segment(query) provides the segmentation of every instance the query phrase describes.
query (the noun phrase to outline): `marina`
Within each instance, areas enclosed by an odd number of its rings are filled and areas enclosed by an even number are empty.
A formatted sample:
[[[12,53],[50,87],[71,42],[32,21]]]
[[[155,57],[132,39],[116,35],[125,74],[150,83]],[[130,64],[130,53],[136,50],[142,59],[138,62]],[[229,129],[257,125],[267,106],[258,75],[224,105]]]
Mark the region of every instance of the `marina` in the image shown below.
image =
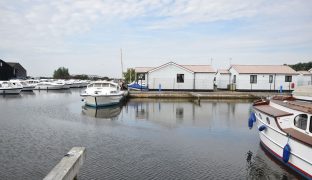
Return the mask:
[[[172,179],[263,179],[300,179],[301,177],[291,170],[281,164],[269,155],[260,144],[257,128],[249,130],[247,122],[252,104],[252,100],[212,100],[202,99],[200,105],[188,99],[130,98],[127,102],[108,108],[98,108],[86,107],[79,96],[85,89],[66,89],[68,90],[22,92],[18,95],[12,95],[0,96],[0,113],[2,117],[0,121],[1,148],[0,153],[6,155],[0,157],[0,162],[7,165],[0,167],[0,176],[4,179],[43,179],[59,163],[61,158],[73,147],[86,147],[87,156],[78,174],[78,179]]]

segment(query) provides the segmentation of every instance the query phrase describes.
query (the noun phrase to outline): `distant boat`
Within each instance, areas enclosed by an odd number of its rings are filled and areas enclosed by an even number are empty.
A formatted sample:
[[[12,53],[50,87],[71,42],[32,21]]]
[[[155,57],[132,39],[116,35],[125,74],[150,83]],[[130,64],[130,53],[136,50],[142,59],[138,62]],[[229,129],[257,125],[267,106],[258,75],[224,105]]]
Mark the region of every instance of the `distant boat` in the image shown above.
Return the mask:
[[[18,84],[22,86],[23,87],[22,91],[31,91],[37,86],[34,84],[30,84],[26,81],[25,80],[21,80],[15,79],[17,80],[10,80],[10,82],[12,82],[14,84]]]
[[[145,83],[138,83],[134,81],[134,82],[131,83],[127,85],[128,89],[131,90],[146,90],[147,89],[147,85],[146,87]]]
[[[312,86],[300,89],[302,90],[295,90],[293,96],[275,96],[268,100],[261,100],[254,102],[253,107],[254,114],[252,113],[248,123],[250,129],[253,125],[253,122],[256,121],[261,143],[265,149],[286,165],[308,179],[312,179],[312,102],[310,101],[312,97]]]
[[[22,85],[15,83],[13,83],[9,81],[0,81],[0,94],[19,94],[23,88]]]
[[[87,87],[85,91],[80,96],[84,97],[85,105],[93,107],[101,107],[114,105],[119,103],[123,99],[126,94],[126,92],[125,91],[121,91],[121,87],[116,83],[109,81],[95,81],[97,82],[90,83]]]
[[[64,84],[66,83],[58,82],[54,82],[50,80],[42,80],[37,84],[35,89],[38,90],[58,90],[65,89],[68,87]]]

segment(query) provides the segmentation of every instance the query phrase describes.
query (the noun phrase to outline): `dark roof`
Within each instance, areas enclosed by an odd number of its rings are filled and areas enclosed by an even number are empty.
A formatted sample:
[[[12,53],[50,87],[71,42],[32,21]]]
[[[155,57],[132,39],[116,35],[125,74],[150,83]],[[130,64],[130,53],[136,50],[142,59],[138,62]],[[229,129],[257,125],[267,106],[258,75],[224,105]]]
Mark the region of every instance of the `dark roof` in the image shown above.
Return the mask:
[[[8,64],[12,67],[20,66],[21,67],[25,70],[26,70],[20,63],[14,62],[5,62]]]

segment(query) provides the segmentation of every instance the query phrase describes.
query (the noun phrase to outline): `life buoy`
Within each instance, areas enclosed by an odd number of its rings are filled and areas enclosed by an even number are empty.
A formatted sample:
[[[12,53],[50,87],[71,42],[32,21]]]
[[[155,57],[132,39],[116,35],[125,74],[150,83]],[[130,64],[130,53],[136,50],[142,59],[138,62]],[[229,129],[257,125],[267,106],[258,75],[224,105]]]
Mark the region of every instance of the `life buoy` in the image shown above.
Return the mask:
[[[289,144],[288,143],[284,146],[283,151],[283,157],[282,157],[284,162],[287,163],[289,161],[291,149]]]

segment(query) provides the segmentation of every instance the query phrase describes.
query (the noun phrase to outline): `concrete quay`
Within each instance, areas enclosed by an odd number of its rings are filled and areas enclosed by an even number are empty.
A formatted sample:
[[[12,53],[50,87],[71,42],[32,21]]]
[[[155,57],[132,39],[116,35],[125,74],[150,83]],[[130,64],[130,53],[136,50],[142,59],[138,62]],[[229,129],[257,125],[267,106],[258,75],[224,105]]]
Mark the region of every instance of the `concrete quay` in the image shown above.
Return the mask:
[[[205,92],[198,92],[178,91],[129,91],[128,98],[179,98],[200,99],[256,99],[269,97],[275,95],[280,95],[280,93],[274,92],[246,92],[226,91]],[[285,94],[290,94],[288,93],[282,93]]]

